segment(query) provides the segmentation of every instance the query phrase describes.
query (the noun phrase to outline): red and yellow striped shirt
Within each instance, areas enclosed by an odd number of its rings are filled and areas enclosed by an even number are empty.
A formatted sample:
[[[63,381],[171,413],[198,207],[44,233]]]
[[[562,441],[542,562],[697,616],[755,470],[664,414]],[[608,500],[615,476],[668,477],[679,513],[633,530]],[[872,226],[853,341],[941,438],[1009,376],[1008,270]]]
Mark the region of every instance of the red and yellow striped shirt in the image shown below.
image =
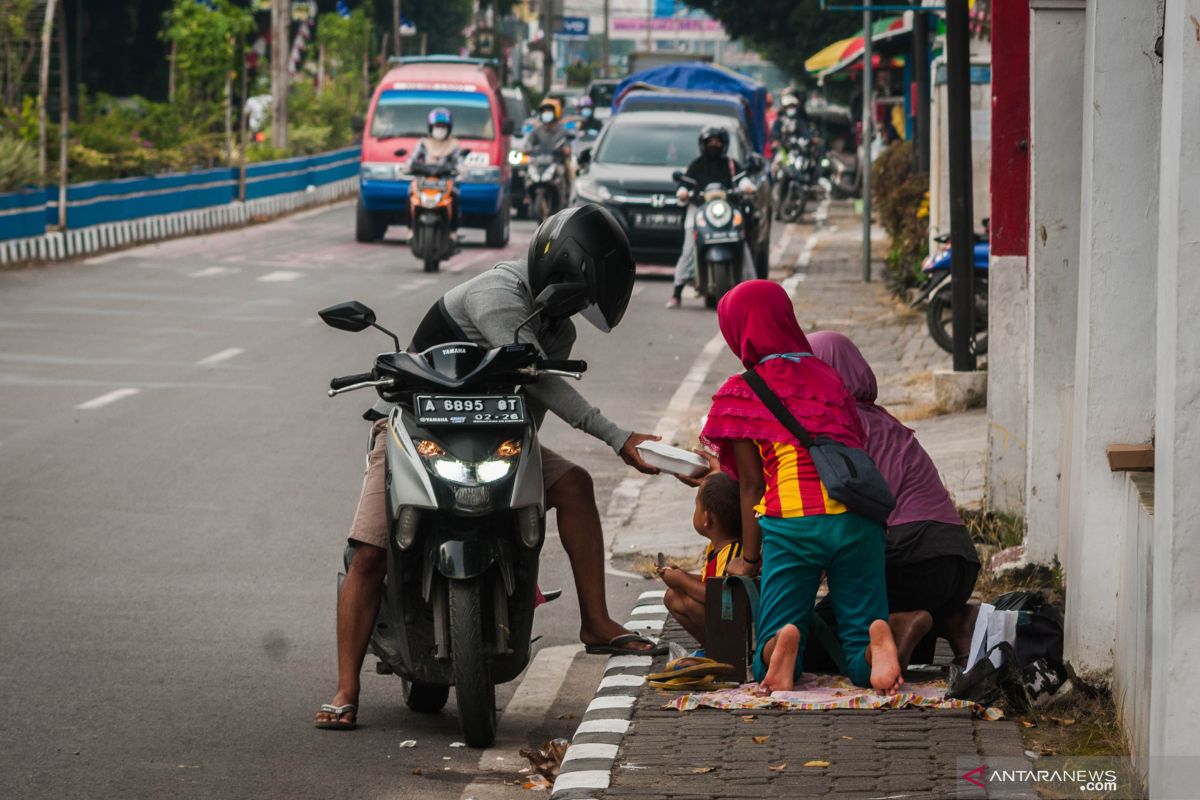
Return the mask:
[[[718,551],[710,541],[706,549],[705,556],[705,563],[700,580],[705,581],[711,577],[722,577],[726,575],[729,562],[741,556],[741,542],[733,542],[722,546]]]
[[[754,508],[760,515],[778,518],[785,518],[844,513],[847,509],[840,501],[830,498],[806,449],[789,444],[760,441],[756,441],[762,459],[766,489],[762,501]]]

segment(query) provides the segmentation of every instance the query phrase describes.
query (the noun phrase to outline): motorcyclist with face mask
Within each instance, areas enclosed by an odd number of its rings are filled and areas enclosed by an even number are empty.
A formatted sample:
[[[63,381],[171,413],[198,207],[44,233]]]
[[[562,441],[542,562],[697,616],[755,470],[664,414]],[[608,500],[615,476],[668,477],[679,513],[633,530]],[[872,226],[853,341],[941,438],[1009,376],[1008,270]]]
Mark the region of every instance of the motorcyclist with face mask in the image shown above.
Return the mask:
[[[451,112],[443,107],[436,107],[429,112],[427,119],[427,135],[420,139],[410,159],[410,164],[425,164],[443,162],[457,167],[462,155],[458,139],[452,135],[453,123]],[[452,188],[452,229],[457,232],[461,216],[460,192],[456,182]]]
[[[573,283],[586,285],[592,304],[580,314],[602,331],[608,332],[622,320],[632,293],[635,267],[628,239],[610,212],[594,204],[563,209],[540,225],[530,243],[527,260],[505,261],[450,290],[430,309],[416,329],[409,350],[422,351],[437,344],[465,340],[493,348],[517,341],[534,344],[548,359],[569,359],[576,337],[572,320],[535,314],[535,297],[550,284]],[[361,669],[386,577],[388,534],[384,457],[387,405],[381,401],[367,416],[378,420],[360,500],[349,538],[354,551],[338,599],[338,687],[330,704],[321,707],[314,722],[320,728],[350,730],[357,725]],[[569,460],[542,446],[541,457],[546,507],[556,509],[559,534],[573,571],[580,607],[580,638],[589,653],[655,655],[665,651],[666,646],[629,631],[612,618],[606,606],[604,538],[590,474]],[[569,424],[607,443],[626,464],[644,473],[658,472],[643,461],[635,445],[660,437],[624,430],[603,415],[562,378],[547,376],[526,388],[531,414],[539,427],[547,409]]]
[[[785,152],[790,142],[797,138],[811,138],[811,133],[809,119],[800,98],[792,91],[783,95],[780,102],[782,111],[772,125],[769,137],[777,158]]]
[[[689,164],[685,173],[702,190],[711,184],[719,184],[727,190],[734,190],[733,177],[742,171],[741,165],[727,154],[730,139],[728,130],[719,126],[706,126],[699,135],[700,155]],[[683,248],[676,266],[673,293],[667,304],[668,309],[679,308],[681,301],[683,288],[696,274],[695,218],[700,202],[686,187],[681,186],[677,191],[677,201],[688,204],[685,217]],[[747,273],[747,279],[753,279],[753,261],[747,246],[743,266]],[[755,186],[747,179],[743,178],[736,190],[744,192],[752,192]]]
[[[603,126],[603,122],[595,117],[595,104],[591,97],[584,95],[578,101],[577,107],[582,120],[579,127],[584,134],[594,136],[599,133]]]

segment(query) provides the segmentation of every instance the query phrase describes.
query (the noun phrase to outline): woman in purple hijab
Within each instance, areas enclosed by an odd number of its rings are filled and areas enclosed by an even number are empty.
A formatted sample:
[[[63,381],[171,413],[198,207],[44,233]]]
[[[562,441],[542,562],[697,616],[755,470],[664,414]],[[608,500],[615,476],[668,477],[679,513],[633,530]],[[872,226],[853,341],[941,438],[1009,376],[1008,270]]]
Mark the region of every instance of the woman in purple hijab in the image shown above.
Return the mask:
[[[807,335],[814,354],[835,369],[857,402],[857,411],[866,434],[866,448],[888,483],[898,503],[888,520],[885,563],[889,610],[894,619],[909,612],[927,612],[932,618],[932,633],[913,652],[911,661],[927,664],[931,659],[935,635],[948,639],[957,660],[965,661],[969,648],[976,609],[967,606],[980,568],[978,555],[953,502],[942,481],[932,460],[909,429],[876,403],[877,385],[874,373],[851,339],[837,332],[824,331]]]

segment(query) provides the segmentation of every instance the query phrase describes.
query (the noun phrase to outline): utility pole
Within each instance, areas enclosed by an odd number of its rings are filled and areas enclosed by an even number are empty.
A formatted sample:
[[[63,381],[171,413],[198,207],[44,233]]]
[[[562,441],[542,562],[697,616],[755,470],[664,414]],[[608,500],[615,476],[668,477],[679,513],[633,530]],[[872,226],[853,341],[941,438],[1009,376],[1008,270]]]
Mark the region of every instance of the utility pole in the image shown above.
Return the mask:
[[[610,0],[603,0],[603,22],[604,28],[602,42],[602,62],[601,77],[608,78],[610,74]]]
[[[290,18],[290,0],[272,0],[271,9],[271,27],[272,31],[271,58],[272,122],[272,146],[278,149],[286,149],[288,145],[288,95],[290,78],[288,61],[289,45],[288,38]]]
[[[393,0],[392,7],[392,30],[395,52],[396,57],[401,56],[401,0]]]
[[[931,79],[928,47],[929,17],[927,13],[918,11],[914,13],[913,38],[913,54],[914,78],[916,85],[916,137],[914,151],[914,164],[918,173],[928,173],[930,168],[930,125],[931,103]]]
[[[244,35],[239,34],[238,43],[238,51],[241,65],[239,131],[238,188],[238,200],[244,202],[246,198],[246,161],[248,142],[248,116],[247,112],[248,88],[248,73]]]
[[[554,0],[542,0],[542,23],[544,52],[543,53],[543,95],[547,95],[551,91],[554,70],[553,53],[553,35],[552,30],[554,15]]]
[[[39,172],[40,182],[43,187],[47,184],[47,167],[46,148],[47,126],[47,103],[49,87],[49,70],[50,46],[55,17],[56,5],[56,0],[48,0],[41,33],[41,53],[39,77]]]
[[[863,104],[862,128],[863,132],[863,178],[862,182],[863,216],[863,260],[862,269],[864,282],[871,282],[871,261],[872,253],[871,230],[872,198],[871,176],[872,168],[871,150],[874,136],[873,131],[873,46],[871,0],[865,0],[863,13],[864,35]]]
[[[61,231],[65,231],[67,226],[68,147],[69,103],[69,85],[68,45],[65,4],[59,4],[57,12],[58,22],[58,43],[60,62],[60,99],[59,144],[58,219],[58,226]]]
[[[973,346],[974,326],[973,208],[970,76],[970,48],[968,25],[968,0],[946,0],[946,17],[949,161],[951,229],[951,255],[953,367],[955,371],[974,371],[977,365]]]

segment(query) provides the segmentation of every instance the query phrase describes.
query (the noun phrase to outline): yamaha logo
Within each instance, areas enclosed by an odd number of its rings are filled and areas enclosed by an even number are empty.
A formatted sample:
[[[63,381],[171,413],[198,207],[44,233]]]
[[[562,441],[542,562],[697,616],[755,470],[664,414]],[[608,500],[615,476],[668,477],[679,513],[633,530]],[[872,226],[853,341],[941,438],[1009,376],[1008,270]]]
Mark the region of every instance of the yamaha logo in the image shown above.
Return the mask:
[[[443,355],[464,354],[467,352],[466,348],[458,347],[451,348],[445,348],[440,351]]]
[[[666,205],[667,197],[663,194],[653,194],[650,199],[652,206],[655,208],[662,208]]]

